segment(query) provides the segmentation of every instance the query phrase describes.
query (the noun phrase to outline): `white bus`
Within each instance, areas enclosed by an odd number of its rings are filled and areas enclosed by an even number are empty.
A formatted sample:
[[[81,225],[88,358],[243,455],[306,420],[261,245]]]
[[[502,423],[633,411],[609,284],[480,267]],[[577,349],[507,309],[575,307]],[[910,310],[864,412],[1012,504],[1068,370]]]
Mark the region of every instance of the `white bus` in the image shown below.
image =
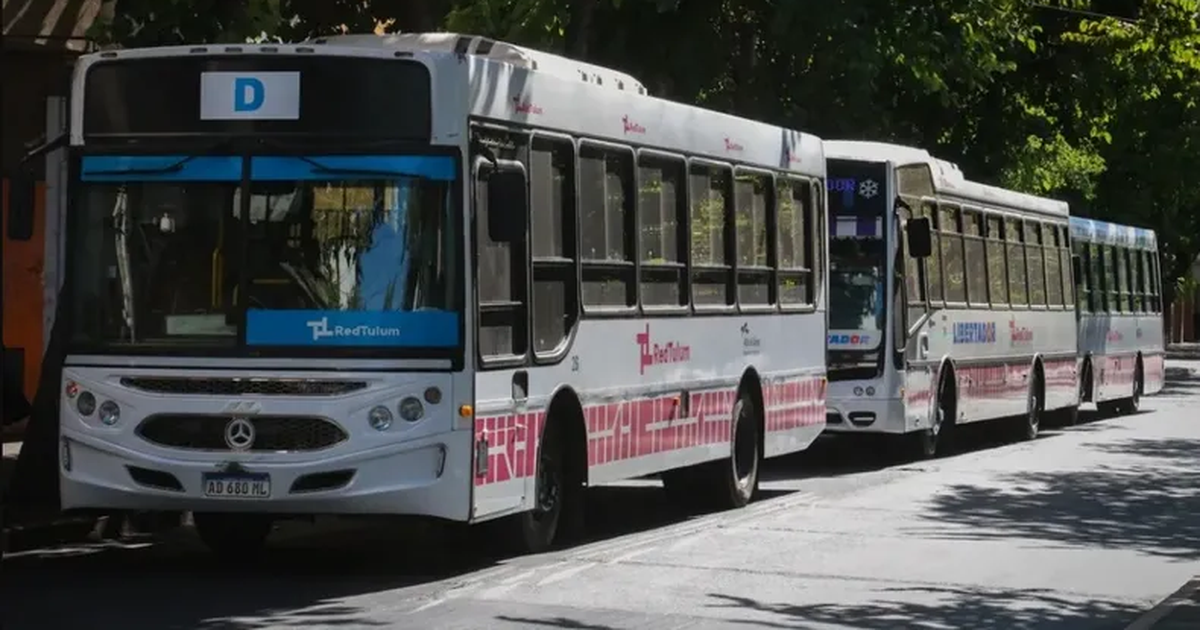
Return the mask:
[[[804,450],[824,428],[825,415],[825,165],[820,138],[649,96],[632,76],[491,40],[450,34],[342,35],[295,45],[207,45],[103,52],[80,58],[74,80],[70,132],[72,187],[68,240],[72,343],[63,376],[61,466],[62,507],[192,511],[200,535],[214,550],[249,553],[262,546],[277,515],[318,514],[418,515],[474,523],[507,517],[518,549],[544,550],[578,508],[583,486],[661,473],[667,486],[730,507],[744,506],[756,490],[760,459]]]
[[[1165,375],[1160,271],[1156,234],[1150,230],[1073,217],[1070,221],[1072,250],[1077,262],[1075,266],[1079,315],[1078,352],[1082,362],[1080,398],[1082,402],[1093,402],[1103,414],[1135,413],[1139,409],[1141,396],[1157,393],[1162,389]]]
[[[870,142],[826,141],[831,237],[828,431],[903,436],[921,457],[937,455],[943,430],[952,425],[1017,416],[1020,437],[1035,438],[1044,412],[1075,413],[1078,406],[1075,315],[1066,203],[970,182],[956,166],[915,148]]]

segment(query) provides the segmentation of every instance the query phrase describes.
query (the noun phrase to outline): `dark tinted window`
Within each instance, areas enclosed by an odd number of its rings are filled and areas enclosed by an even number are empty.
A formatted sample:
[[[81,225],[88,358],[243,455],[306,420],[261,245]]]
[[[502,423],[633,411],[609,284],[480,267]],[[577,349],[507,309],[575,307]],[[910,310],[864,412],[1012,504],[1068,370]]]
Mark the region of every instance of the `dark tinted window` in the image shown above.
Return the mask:
[[[373,136],[379,138],[422,140],[430,138],[430,80],[427,68],[412,60],[251,55],[239,56],[227,55],[124,60],[99,63],[91,68],[86,78],[84,129],[85,136],[105,135],[251,133]],[[299,120],[200,120],[202,72],[273,72],[292,71],[300,73]]]

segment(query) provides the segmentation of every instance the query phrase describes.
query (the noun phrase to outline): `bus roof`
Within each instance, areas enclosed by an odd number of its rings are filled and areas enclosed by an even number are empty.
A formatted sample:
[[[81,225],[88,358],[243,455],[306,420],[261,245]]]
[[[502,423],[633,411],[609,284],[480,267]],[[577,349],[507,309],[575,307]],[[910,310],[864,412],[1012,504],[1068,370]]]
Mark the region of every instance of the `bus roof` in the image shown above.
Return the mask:
[[[1066,202],[989,185],[967,179],[957,164],[934,156],[924,149],[910,146],[879,142],[843,140],[824,140],[824,147],[826,159],[842,159],[892,162],[898,167],[924,163],[930,167],[935,191],[939,194],[967,203],[976,202],[1011,210],[1023,211],[1066,218],[1069,214],[1069,207]]]
[[[815,177],[825,177],[825,157],[820,139],[812,135],[653,96],[633,75],[551,54],[477,36],[442,33],[414,33],[395,35],[360,34],[333,36],[313,40],[330,46],[412,53],[456,54],[470,59],[471,115],[625,144],[774,169],[787,170]]]
[[[1073,240],[1106,245],[1111,245],[1151,251],[1157,251],[1157,241],[1156,234],[1153,230],[1111,223],[1080,217],[1070,217],[1070,233]]]
[[[443,33],[411,33],[379,35],[369,33],[328,36],[315,39],[308,43],[361,48],[381,48],[403,52],[432,52],[451,53],[485,58],[542,73],[548,73],[577,83],[583,82],[644,95],[649,93],[638,79],[627,73],[549,53],[469,34]]]

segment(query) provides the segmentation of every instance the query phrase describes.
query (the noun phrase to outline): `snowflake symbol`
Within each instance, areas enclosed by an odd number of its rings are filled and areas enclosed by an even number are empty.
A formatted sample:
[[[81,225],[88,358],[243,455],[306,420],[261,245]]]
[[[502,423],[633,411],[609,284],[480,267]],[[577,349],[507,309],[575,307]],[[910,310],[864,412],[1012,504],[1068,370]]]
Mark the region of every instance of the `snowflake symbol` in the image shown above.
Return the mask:
[[[878,183],[873,180],[867,179],[869,180],[862,181],[859,185],[859,195],[868,199],[875,197],[879,191]]]

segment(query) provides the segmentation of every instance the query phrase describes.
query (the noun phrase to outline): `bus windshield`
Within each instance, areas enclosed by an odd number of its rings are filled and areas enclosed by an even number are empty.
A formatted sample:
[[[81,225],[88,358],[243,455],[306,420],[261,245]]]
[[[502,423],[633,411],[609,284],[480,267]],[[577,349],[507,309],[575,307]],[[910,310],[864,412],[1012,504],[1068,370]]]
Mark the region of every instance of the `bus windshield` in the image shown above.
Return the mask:
[[[248,187],[242,187],[242,157],[84,157],[81,171],[82,189],[72,221],[73,279],[70,290],[75,343],[96,346],[183,346],[202,347],[275,346],[442,347],[459,345],[456,264],[458,248],[449,184],[456,175],[451,157],[252,157]]]
[[[883,163],[830,159],[828,163],[828,205],[830,213],[830,247],[829,366],[832,379],[844,368],[875,369],[879,364],[886,319],[886,274],[887,254],[885,224],[890,197],[887,190],[887,166]]]

